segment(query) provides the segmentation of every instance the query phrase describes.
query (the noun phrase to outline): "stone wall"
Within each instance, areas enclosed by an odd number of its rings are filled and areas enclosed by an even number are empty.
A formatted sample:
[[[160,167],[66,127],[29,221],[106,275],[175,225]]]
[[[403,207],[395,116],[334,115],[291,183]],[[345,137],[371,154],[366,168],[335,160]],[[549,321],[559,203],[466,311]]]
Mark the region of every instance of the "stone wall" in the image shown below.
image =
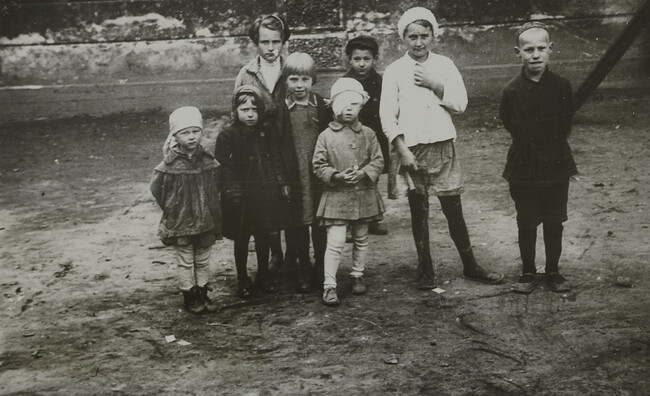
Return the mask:
[[[285,14],[294,32],[287,46],[288,51],[304,51],[314,56],[324,77],[316,88],[326,93],[329,83],[347,67],[343,48],[347,39],[361,33],[372,34],[380,43],[380,70],[403,53],[404,49],[395,33],[395,25],[403,11],[416,4],[433,10],[440,22],[442,33],[436,45],[438,51],[451,57],[460,67],[472,95],[494,95],[517,67],[512,48],[514,31],[522,22],[533,19],[545,19],[552,29],[555,43],[554,66],[567,73],[576,84],[601,56],[643,0],[431,0],[427,1],[349,0],[93,0],[4,0],[0,13],[0,102],[9,105],[4,119],[19,119],[31,106],[37,116],[45,117],[83,113],[98,115],[112,112],[164,108],[191,101],[204,108],[223,109],[236,73],[256,52],[247,37],[248,26],[259,14],[277,11]],[[623,68],[607,79],[615,85],[647,75],[648,34],[644,34],[622,60]]]

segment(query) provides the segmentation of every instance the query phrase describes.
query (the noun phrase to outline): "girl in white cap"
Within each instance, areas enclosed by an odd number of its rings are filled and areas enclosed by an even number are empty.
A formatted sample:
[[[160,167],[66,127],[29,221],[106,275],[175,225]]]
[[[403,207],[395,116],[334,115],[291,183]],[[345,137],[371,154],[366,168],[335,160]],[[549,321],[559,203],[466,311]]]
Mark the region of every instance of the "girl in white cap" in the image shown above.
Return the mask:
[[[336,289],[336,275],[340,260],[340,255],[345,243],[347,225],[351,224],[353,239],[353,264],[351,274],[353,278],[352,294],[364,294],[367,290],[363,276],[365,267],[368,244],[368,227],[370,222],[383,219],[384,205],[377,189],[376,182],[382,171],[384,162],[380,146],[373,130],[361,124],[358,119],[359,112],[368,97],[361,84],[353,78],[340,78],[331,88],[331,104],[335,119],[318,137],[313,158],[314,173],[324,182],[324,190],[317,212],[317,217],[321,219],[321,224],[327,227],[327,246],[324,259],[324,280],[323,303],[331,306],[339,304]]]
[[[150,190],[163,211],[158,233],[164,245],[173,245],[176,249],[179,285],[184,297],[185,310],[197,314],[217,309],[208,297],[209,265],[212,244],[221,237],[221,217],[217,173],[219,164],[211,154],[205,151],[200,144],[203,130],[202,116],[198,108],[189,106],[177,109],[169,116],[169,134],[163,148],[164,160],[155,168]]]
[[[462,259],[464,276],[469,279],[486,283],[499,283],[504,275],[493,273],[478,265],[474,257],[462,209],[460,195],[463,189],[463,180],[455,144],[456,132],[450,113],[463,113],[467,104],[467,94],[461,75],[452,60],[444,56],[431,52],[430,48],[438,30],[438,25],[431,11],[420,6],[406,10],[398,22],[398,33],[408,49],[405,55],[388,66],[384,72],[380,108],[380,117],[384,131],[397,151],[401,164],[400,172],[404,177],[408,186],[408,200],[411,213],[412,229],[419,261],[416,279],[418,289],[429,290],[436,287],[436,279],[430,249],[428,222],[429,210],[429,189],[438,197],[443,213],[447,220],[451,237]]]

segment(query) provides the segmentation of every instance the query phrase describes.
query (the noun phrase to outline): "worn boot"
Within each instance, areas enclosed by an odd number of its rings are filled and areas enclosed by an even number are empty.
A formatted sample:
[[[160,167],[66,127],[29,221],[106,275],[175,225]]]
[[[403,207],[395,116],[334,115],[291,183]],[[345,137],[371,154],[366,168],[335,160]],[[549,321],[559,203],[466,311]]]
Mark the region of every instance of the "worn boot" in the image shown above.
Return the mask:
[[[207,284],[201,287],[196,285],[196,291],[199,302],[205,307],[205,313],[218,311],[218,305],[212,301],[208,296],[208,291],[212,291]]]
[[[416,287],[421,290],[430,290],[437,287],[437,281],[430,252],[429,239],[428,219],[429,209],[428,199],[426,195],[410,191],[408,194],[408,200],[411,213],[412,231],[418,257],[418,266],[416,272]]]
[[[504,278],[505,275],[491,272],[479,265],[476,261],[471,248],[467,249],[469,250],[459,252],[460,254],[463,265],[463,274],[466,279],[487,284],[499,284]]]
[[[197,290],[196,286],[188,290],[182,290],[184,301],[184,306],[187,311],[194,314],[198,314],[203,313],[206,309],[204,305],[201,302],[197,294]]]

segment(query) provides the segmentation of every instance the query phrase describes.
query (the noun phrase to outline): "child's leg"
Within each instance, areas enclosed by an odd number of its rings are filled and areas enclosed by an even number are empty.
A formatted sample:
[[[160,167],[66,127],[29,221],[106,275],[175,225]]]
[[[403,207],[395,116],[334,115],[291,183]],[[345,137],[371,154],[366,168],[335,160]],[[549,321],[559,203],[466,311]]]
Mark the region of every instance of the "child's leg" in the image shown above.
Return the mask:
[[[269,233],[265,232],[258,232],[254,234],[255,244],[255,249],[257,258],[258,270],[257,268],[256,283],[264,292],[275,292],[277,289],[271,280],[269,269]]]
[[[324,259],[327,243],[327,231],[325,227],[311,225],[311,236],[314,253],[314,266],[313,279],[315,284],[322,285],[324,280]]]
[[[281,266],[284,260],[284,257],[282,249],[281,236],[281,231],[272,231],[268,233],[268,244],[270,248],[270,251],[272,259],[275,262],[274,265]]]
[[[191,244],[175,245],[177,256],[178,277],[183,296],[185,309],[191,313],[198,314],[204,312],[206,308],[202,304],[200,297],[197,292],[195,275],[194,270],[194,246]]]
[[[214,311],[218,309],[218,306],[212,302],[208,295],[209,271],[209,265],[212,249],[212,244],[207,246],[195,243],[194,248],[194,267],[196,283],[196,293],[198,302],[202,304],[207,311]]]
[[[337,285],[336,280],[336,275],[339,265],[341,252],[345,244],[346,229],[346,225],[333,225],[327,227],[327,245],[324,257],[324,288],[336,288]]]
[[[196,281],[196,285],[200,287],[204,287],[209,281],[209,264],[212,250],[212,246],[207,247],[194,247],[194,273]]]
[[[368,232],[369,224],[367,223],[354,222],[352,225],[352,231],[354,243],[353,248],[353,263],[351,276],[356,277],[362,277],[365,267],[368,244]]]
[[[442,211],[447,221],[449,229],[450,235],[457,249],[461,254],[471,249],[471,244],[463,214],[460,194],[453,196],[439,196],[438,198],[440,202]]]
[[[240,234],[234,241],[234,251],[235,261],[237,273],[237,278],[240,289],[245,288],[249,282],[248,278],[247,269],[248,250],[248,246],[250,239],[250,233],[246,231],[242,230]]]
[[[187,291],[192,289],[196,284],[194,270],[194,249],[192,244],[184,245],[177,245],[175,247],[177,259],[178,277],[180,290]]]
[[[438,196],[443,213],[447,220],[451,237],[460,255],[463,266],[463,273],[466,278],[485,283],[494,284],[498,283],[503,279],[503,275],[491,272],[487,270],[478,264],[475,259],[463,214],[460,194],[451,196]]]
[[[536,248],[537,228],[518,228],[518,242],[522,264],[522,274],[535,274],[536,272],[535,258],[536,254]]]
[[[432,260],[430,252],[428,220],[429,210],[428,196],[414,191],[408,191],[408,199],[411,215],[412,231],[418,257],[418,264],[417,273],[418,287],[429,289],[435,287],[435,277]]]
[[[548,273],[559,272],[559,261],[562,249],[562,241],[563,227],[562,223],[551,223],[543,222],[543,233],[545,246],[546,260],[545,272]]]
[[[296,257],[298,261],[297,272],[297,288],[298,292],[305,293],[311,291],[311,287],[310,280],[312,268],[309,252],[309,226],[301,226],[292,228],[291,233],[292,244],[295,249]]]

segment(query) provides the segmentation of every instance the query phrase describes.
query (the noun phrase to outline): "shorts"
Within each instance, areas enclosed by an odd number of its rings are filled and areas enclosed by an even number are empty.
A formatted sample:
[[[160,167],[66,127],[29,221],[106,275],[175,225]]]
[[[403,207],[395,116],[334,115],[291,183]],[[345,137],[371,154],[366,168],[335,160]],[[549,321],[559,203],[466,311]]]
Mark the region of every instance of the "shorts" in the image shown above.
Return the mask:
[[[519,229],[532,229],[537,227],[541,223],[562,223],[568,219],[567,212],[568,192],[569,184],[568,180],[559,182],[546,183],[541,186],[537,184],[533,183],[510,183],[510,194],[515,203],[515,207],[517,212],[517,224]]]
[[[400,167],[401,183],[404,184],[408,191],[415,191],[420,194],[427,195],[430,189],[435,196],[451,196],[460,195],[463,191],[463,180],[460,163],[456,151],[455,144],[453,138],[445,141],[427,144],[419,144],[409,148],[415,156],[420,168],[417,172],[409,168]]]

